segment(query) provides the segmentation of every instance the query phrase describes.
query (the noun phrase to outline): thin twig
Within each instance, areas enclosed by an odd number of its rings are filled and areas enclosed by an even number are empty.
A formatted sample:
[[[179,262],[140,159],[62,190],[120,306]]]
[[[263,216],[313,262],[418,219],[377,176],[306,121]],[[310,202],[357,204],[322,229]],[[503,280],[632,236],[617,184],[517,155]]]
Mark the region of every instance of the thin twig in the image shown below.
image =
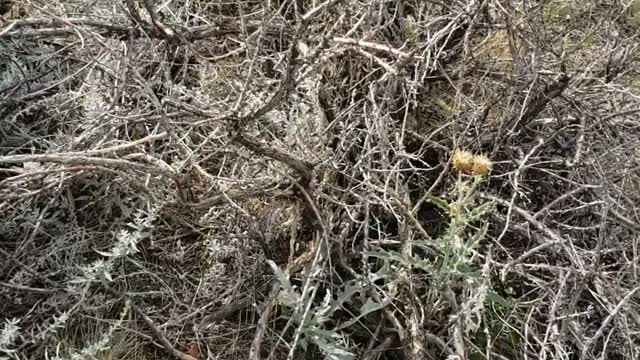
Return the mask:
[[[119,298],[124,298],[129,300],[132,308],[143,320],[152,331],[165,350],[177,359],[184,360],[199,360],[194,357],[180,351],[172,345],[161,330],[157,327],[153,321],[130,297],[125,294],[121,293],[113,288],[103,278],[102,283],[106,290],[113,295]]]
[[[174,30],[171,29],[161,22],[157,14],[154,9],[153,0],[143,0],[144,5],[152,20],[152,23],[168,38],[172,40],[176,38],[176,34]]]
[[[269,295],[266,301],[259,320],[257,326],[256,333],[250,349],[249,356],[249,360],[260,360],[261,358],[260,354],[261,350],[262,340],[265,332],[267,328],[268,322],[271,317],[271,314],[277,302],[277,298],[280,291],[280,287],[278,283],[274,283],[271,290]]]
[[[585,343],[581,353],[581,359],[586,359],[591,358],[590,351],[594,344],[599,338],[603,336],[605,330],[609,324],[614,318],[622,309],[631,298],[640,290],[640,286],[631,290],[627,294],[616,306],[609,314],[606,319],[602,322],[600,326],[594,335],[588,339]]]
[[[23,285],[13,284],[8,283],[0,281],[0,287],[3,287],[20,291],[36,293],[43,294],[49,294],[54,293],[59,290],[53,289],[36,288]]]

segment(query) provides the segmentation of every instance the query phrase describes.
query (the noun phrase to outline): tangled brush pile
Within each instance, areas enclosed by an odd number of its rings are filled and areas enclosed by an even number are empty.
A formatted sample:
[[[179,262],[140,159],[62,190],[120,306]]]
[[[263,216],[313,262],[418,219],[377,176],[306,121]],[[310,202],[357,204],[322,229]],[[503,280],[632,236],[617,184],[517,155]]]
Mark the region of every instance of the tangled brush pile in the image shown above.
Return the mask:
[[[576,1],[513,2],[495,1],[327,0],[227,1],[0,0],[0,266],[0,358],[15,359],[340,359],[549,359],[636,358],[640,352],[638,256],[640,67],[636,0],[611,3]]]

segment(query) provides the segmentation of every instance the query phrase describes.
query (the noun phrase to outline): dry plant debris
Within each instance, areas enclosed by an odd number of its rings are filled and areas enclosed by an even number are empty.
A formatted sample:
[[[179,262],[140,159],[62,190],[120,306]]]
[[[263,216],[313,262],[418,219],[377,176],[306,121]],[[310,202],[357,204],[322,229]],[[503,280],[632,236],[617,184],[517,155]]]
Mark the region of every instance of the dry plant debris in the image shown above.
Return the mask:
[[[0,0],[0,359],[450,359],[634,359],[640,357],[640,236],[640,81],[639,0],[610,1],[556,0],[535,1],[295,0],[259,1],[149,0]]]

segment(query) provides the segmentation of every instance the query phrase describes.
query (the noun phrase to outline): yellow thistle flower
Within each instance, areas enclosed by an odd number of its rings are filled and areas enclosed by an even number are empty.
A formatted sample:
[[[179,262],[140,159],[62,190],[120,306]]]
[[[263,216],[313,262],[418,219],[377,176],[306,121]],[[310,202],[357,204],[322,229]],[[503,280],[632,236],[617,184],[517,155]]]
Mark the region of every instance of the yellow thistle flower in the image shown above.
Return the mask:
[[[453,153],[452,160],[452,164],[455,169],[459,172],[463,174],[470,174],[473,169],[473,161],[474,157],[472,153],[468,151],[463,150],[456,148]]]
[[[485,176],[489,173],[492,167],[492,162],[485,155],[477,155],[465,150],[457,148],[453,151],[452,162],[453,167],[461,174]]]
[[[491,169],[493,164],[489,158],[483,155],[474,155],[472,170],[472,172],[476,175],[484,176],[488,175]]]

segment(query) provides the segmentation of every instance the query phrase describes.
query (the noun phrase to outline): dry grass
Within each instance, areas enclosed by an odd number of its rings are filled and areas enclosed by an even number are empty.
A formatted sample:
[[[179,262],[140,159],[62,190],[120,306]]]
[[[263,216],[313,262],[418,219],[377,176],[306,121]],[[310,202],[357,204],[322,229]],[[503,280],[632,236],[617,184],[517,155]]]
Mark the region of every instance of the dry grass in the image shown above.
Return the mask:
[[[541,2],[460,1],[446,2],[392,1],[162,1],[14,1],[0,20],[0,356],[10,359],[148,359],[163,358],[198,359],[633,359],[639,356],[638,244],[640,193],[638,38],[634,2],[547,1]]]

